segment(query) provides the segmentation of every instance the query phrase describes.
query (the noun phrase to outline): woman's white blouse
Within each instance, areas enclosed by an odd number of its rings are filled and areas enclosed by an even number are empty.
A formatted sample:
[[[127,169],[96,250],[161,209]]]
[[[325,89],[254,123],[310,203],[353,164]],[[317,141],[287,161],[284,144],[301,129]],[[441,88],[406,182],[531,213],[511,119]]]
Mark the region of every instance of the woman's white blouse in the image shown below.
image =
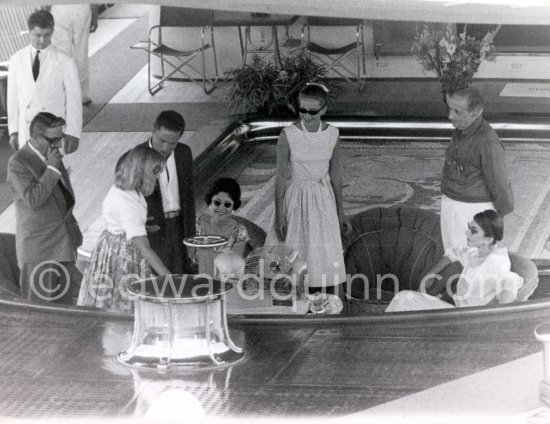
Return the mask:
[[[495,248],[486,258],[478,258],[478,250],[474,248],[462,247],[448,250],[444,253],[452,262],[460,261],[464,268],[457,284],[456,294],[453,295],[456,306],[461,307],[480,306],[488,303],[505,290],[513,292],[515,296],[523,283],[523,279],[515,273],[510,271],[511,264],[509,258],[508,252],[506,247]]]
[[[108,231],[114,234],[118,234],[125,233],[127,240],[140,236],[147,236],[145,225],[147,217],[147,204],[143,195],[134,190],[121,190],[113,185],[110,189],[103,203],[103,216],[106,222],[106,227]]]

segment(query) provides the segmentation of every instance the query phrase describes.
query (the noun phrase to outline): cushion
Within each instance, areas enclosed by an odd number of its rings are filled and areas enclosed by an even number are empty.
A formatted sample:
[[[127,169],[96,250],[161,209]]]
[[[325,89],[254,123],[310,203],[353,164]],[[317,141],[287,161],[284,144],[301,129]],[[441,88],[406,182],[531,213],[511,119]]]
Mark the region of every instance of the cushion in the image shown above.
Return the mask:
[[[537,267],[533,261],[518,254],[513,252],[509,252],[509,256],[511,263],[511,270],[521,276],[524,280],[523,285],[518,292],[516,297],[516,301],[525,301],[531,296],[537,287],[539,282]]]
[[[265,242],[266,236],[266,232],[260,227],[251,221],[243,217],[234,214],[233,218],[240,223],[246,227],[248,234],[250,238],[245,249],[244,256],[245,257],[256,248],[263,247]]]

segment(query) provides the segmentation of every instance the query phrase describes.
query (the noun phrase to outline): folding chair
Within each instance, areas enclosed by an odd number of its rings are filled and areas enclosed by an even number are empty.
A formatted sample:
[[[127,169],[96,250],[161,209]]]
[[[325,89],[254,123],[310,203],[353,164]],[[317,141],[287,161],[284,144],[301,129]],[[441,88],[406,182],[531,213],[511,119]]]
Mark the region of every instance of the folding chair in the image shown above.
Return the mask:
[[[363,23],[362,19],[340,18],[308,17],[306,22],[302,28],[302,47],[313,58],[326,66],[327,71],[332,71],[360,90],[364,88],[364,82],[363,78],[366,72],[365,53],[363,27]],[[325,47],[311,41],[311,27],[329,27],[327,26],[350,27],[355,27],[355,41],[343,46],[337,47]],[[349,68],[345,61],[350,56],[356,56],[357,67],[356,72]]]
[[[163,88],[165,81],[171,78],[178,73],[184,76],[187,80],[201,85],[205,93],[209,94],[216,86],[218,75],[217,61],[212,23],[213,19],[213,10],[208,10],[161,6],[159,24],[150,28],[147,42],[140,42],[131,48],[147,50],[148,56],[148,89],[152,96]],[[201,27],[201,46],[194,49],[188,50],[180,50],[172,48],[163,43],[162,29],[170,27]],[[206,53],[208,49],[212,51],[215,70],[215,78],[208,78],[206,71]],[[159,81],[155,83],[151,81],[155,77],[152,73],[151,64],[152,55],[160,59],[161,73]],[[191,62],[200,55],[201,60],[201,69],[197,69]],[[210,28],[210,43],[205,43],[205,31]],[[157,42],[153,39],[157,34]],[[192,75],[191,71],[198,75]]]

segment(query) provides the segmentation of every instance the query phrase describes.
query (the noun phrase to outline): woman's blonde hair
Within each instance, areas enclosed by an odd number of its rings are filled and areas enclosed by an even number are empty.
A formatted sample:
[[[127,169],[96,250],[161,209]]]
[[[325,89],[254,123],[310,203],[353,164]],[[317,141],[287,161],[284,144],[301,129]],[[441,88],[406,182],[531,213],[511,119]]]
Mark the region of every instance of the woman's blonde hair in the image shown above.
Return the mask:
[[[119,159],[115,168],[115,186],[122,190],[136,190],[142,192],[147,192],[154,186],[157,176],[161,171],[165,165],[165,159],[162,155],[152,148],[144,145],[139,145],[124,153]]]

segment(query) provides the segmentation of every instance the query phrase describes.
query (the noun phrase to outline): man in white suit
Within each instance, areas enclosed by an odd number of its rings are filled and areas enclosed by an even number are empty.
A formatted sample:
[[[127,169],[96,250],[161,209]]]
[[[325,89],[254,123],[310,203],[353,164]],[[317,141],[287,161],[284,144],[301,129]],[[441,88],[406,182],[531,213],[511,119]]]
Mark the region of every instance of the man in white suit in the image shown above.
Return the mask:
[[[50,12],[43,10],[37,10],[29,16],[28,25],[31,44],[17,52],[10,58],[8,81],[7,105],[8,109],[8,128],[10,136],[10,145],[15,151],[27,142],[30,136],[29,129],[30,122],[37,113],[48,112],[66,119],[64,146],[66,154],[74,152],[78,147],[82,129],[82,101],[80,83],[77,68],[73,59],[55,47],[51,45],[51,39],[54,29],[54,19]]]
[[[83,105],[89,105],[92,101],[90,97],[89,74],[89,34],[96,31],[98,23],[98,4],[60,4],[54,5],[49,9],[55,20],[55,30],[52,37],[52,44],[62,50],[74,59],[76,63],[80,79]]]

